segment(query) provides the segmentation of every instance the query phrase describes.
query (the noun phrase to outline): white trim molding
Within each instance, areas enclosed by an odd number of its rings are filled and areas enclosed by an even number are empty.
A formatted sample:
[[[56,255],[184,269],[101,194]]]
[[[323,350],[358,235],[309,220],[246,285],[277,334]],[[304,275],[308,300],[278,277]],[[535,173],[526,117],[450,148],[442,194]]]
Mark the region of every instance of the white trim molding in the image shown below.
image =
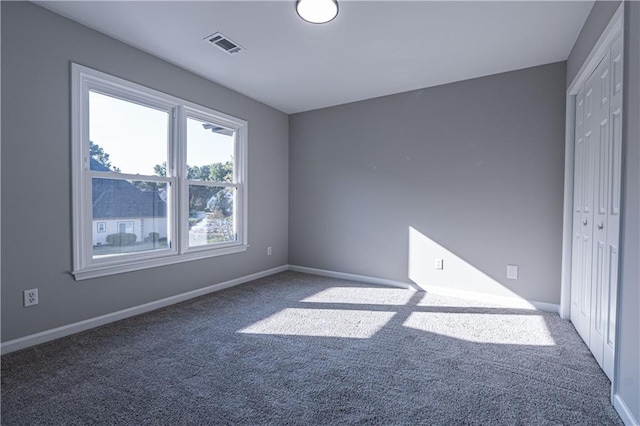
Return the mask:
[[[71,273],[76,280],[81,280],[245,251],[248,247],[247,223],[248,219],[247,163],[248,121],[167,94],[75,63],[71,63],[72,150],[72,196],[73,268]],[[166,113],[167,136],[166,145],[166,172],[164,176],[143,174],[131,174],[113,170],[93,170],[90,164],[90,93],[98,94]],[[160,183],[165,186],[166,202],[166,222],[163,227],[168,243],[166,248],[155,248],[142,251],[98,256],[94,255],[92,191],[94,179],[100,179],[124,182],[138,181]],[[186,123],[188,119],[214,124],[233,132],[233,176],[230,181],[195,180],[188,177]],[[226,242],[208,243],[195,247],[189,245],[190,226],[189,221],[189,191],[192,186],[234,188],[233,216],[234,238]]]
[[[614,14],[590,53],[587,57],[568,88],[568,93],[574,95],[578,93],[581,87],[596,68],[617,37],[623,33],[624,23],[624,2],[622,2]]]
[[[592,50],[569,86],[566,96],[565,160],[564,199],[563,224],[562,275],[561,293],[560,316],[564,319],[570,319],[571,289],[572,230],[573,208],[574,143],[575,121],[575,97],[580,88],[595,69],[614,40],[623,33],[624,17],[624,1],[618,8]]]
[[[612,399],[612,404],[613,402],[614,407],[620,416],[623,422],[627,426],[640,426],[639,420],[634,417],[631,411],[622,398],[617,394],[615,394]]]
[[[339,272],[294,265],[289,265],[289,270],[292,271],[327,277],[335,278],[378,285],[388,286],[406,289],[420,290],[418,287],[410,283],[403,282],[361,275]]]
[[[571,313],[571,280],[573,213],[574,166],[575,112],[575,102],[576,96],[589,77],[595,70],[615,40],[619,37],[624,37],[624,13],[625,3],[623,0],[614,14],[568,88],[566,94],[566,104],[565,161],[564,199],[563,222],[563,236],[561,298],[560,314],[563,319],[570,319]],[[611,390],[611,401],[620,416],[627,425],[638,425],[638,420],[634,419],[630,411],[618,393],[619,347],[620,322],[616,321],[614,357],[614,369]]]
[[[483,293],[472,292],[435,286],[418,286],[412,283],[403,282],[373,277],[306,267],[294,265],[289,265],[289,270],[299,272],[322,276],[366,283],[370,284],[390,286],[418,291],[424,291],[445,296],[455,297],[473,300],[486,303],[493,303],[512,308],[534,310],[558,313],[560,306],[556,304],[519,299],[514,297],[496,296]]]
[[[436,294],[447,296],[473,300],[486,303],[497,304],[510,308],[541,311],[554,313],[558,314],[560,309],[560,305],[544,302],[534,301],[526,299],[521,299],[513,297],[497,296],[484,293],[472,292],[468,291],[435,286],[428,286],[423,290]]]
[[[487,303],[495,303],[506,307],[544,311],[557,313],[560,306],[552,304],[464,291],[435,287],[422,288],[412,283],[313,268],[294,265],[284,265],[177,295],[92,318],[54,328],[5,342],[0,345],[0,353],[5,354],[71,335],[94,328],[155,310],[218,291],[286,271],[291,271],[346,280],[363,283],[406,289],[412,291],[426,291],[437,294],[474,300]]]
[[[40,344],[114,322],[123,319],[135,316],[208,294],[288,270],[288,264],[278,267],[259,272],[234,279],[177,295],[140,305],[96,317],[48,330],[5,342],[0,345],[0,353],[4,354]]]
[[[563,223],[562,264],[560,316],[564,319],[570,319],[571,293],[571,271],[572,249],[573,210],[574,162],[575,105],[575,97],[588,78],[592,74],[615,39],[624,33],[624,2],[621,3],[612,18],[569,86],[566,94],[565,165]]]

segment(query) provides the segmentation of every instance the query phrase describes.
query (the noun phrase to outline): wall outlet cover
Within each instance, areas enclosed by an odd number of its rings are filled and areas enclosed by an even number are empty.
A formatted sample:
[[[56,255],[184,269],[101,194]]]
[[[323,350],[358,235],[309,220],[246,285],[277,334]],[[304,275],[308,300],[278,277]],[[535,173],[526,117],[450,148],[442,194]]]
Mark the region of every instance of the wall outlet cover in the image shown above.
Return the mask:
[[[36,287],[35,289],[25,290],[23,293],[23,297],[24,307],[27,307],[36,305],[39,303],[38,294],[38,290]]]

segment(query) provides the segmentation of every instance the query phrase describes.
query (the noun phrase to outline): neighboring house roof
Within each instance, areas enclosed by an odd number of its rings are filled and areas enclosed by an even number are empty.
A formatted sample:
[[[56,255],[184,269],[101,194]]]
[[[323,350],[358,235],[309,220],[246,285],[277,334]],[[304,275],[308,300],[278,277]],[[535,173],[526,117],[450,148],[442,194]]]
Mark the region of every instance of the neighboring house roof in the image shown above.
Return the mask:
[[[126,180],[95,178],[92,185],[93,215],[93,219],[132,218],[166,217],[167,213],[166,206],[166,202],[162,200],[158,191],[145,191],[141,190]],[[104,171],[109,171],[111,170],[91,157],[90,162],[91,170]]]

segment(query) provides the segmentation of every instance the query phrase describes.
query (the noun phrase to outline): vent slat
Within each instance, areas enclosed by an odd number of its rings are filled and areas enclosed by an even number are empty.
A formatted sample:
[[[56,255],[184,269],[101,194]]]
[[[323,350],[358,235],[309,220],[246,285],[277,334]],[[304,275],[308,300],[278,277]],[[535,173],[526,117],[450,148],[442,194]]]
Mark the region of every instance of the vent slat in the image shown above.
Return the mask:
[[[237,47],[235,44],[225,39],[222,39],[218,41],[217,40],[216,44],[226,50],[229,51]]]
[[[218,32],[208,36],[204,39],[227,53],[231,54],[235,54],[243,50],[243,48],[222,34]]]

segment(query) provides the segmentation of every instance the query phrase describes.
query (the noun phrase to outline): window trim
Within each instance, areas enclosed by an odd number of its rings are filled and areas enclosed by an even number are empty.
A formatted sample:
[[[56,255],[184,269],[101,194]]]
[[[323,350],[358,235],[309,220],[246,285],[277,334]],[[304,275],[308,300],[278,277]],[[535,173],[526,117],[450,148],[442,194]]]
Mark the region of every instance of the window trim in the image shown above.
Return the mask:
[[[76,280],[81,280],[241,252],[248,250],[248,218],[247,163],[248,125],[246,121],[123,79],[78,64],[71,63],[71,120],[72,226],[73,264],[71,273]],[[186,178],[186,117],[200,118],[234,130],[236,137],[234,152],[234,182],[231,186],[237,188],[234,209],[237,240],[233,242],[188,248],[188,194],[183,193],[190,183]],[[169,112],[167,159],[167,176],[119,174],[89,170],[89,130],[89,90]],[[147,180],[165,182],[169,185],[167,212],[168,235],[173,243],[167,250],[134,253],[94,260],[92,250],[93,219],[91,206],[92,186],[90,180],[98,176],[104,178]]]
[[[233,167],[234,179],[233,183],[224,182],[198,181],[188,180],[186,170],[179,170],[186,165],[187,149],[188,142],[186,124],[188,118],[215,123],[236,131],[237,138],[241,138],[234,122],[221,119],[205,111],[186,105],[178,108],[178,121],[181,125],[179,130],[180,134],[179,139],[186,142],[178,145],[178,171],[184,177],[180,184],[181,201],[179,199],[180,213],[181,218],[189,215],[188,200],[189,186],[194,185],[222,187],[231,187],[236,189],[236,202],[234,206],[234,215],[238,222],[244,220],[239,214],[246,211],[244,195],[243,187],[240,183],[245,169],[245,162],[236,160],[242,156],[241,143],[234,144],[234,163]],[[189,234],[186,232],[181,234],[181,253],[185,254],[211,250],[208,245],[189,247]],[[216,247],[223,248],[237,245],[241,238],[241,227],[236,227],[236,242],[218,243]]]

